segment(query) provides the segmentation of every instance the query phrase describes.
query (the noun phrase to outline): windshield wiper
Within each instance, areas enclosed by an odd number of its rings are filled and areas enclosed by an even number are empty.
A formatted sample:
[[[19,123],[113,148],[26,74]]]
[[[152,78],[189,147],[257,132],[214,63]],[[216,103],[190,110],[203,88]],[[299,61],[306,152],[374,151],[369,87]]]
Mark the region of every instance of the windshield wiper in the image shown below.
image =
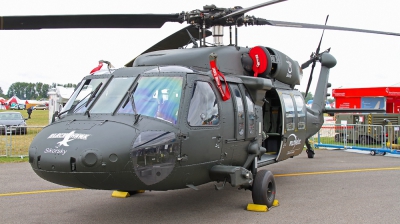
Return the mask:
[[[94,97],[96,97],[96,95],[100,88],[103,84],[102,81],[96,88],[95,90],[91,92],[92,95],[91,96],[86,103],[85,107],[88,107],[89,104]]]
[[[138,81],[133,88],[134,89],[130,90],[127,92],[128,96],[126,100],[122,106],[122,108],[126,108],[125,107],[129,101],[131,104],[131,106],[134,113],[135,119],[134,124],[136,124],[139,120],[140,116],[141,115],[137,113],[136,107],[133,94],[136,90],[138,85]]]
[[[131,101],[131,104],[134,114],[137,114],[136,107],[135,105],[133,93],[136,91],[138,84],[137,82],[131,91],[130,89],[127,93],[128,95],[128,96],[122,107],[122,108],[126,108],[125,107],[129,101],[130,103]]]
[[[74,107],[71,107],[71,108],[58,114],[58,118],[60,118],[61,115],[66,113],[74,109],[75,109],[75,106],[78,105],[80,104],[78,103],[80,103],[85,99],[87,99],[85,98],[91,94],[90,92],[89,94],[88,94],[75,105]],[[81,107],[83,104],[78,107],[80,108],[77,108],[76,109],[82,108]]]
[[[85,106],[87,109],[84,113],[85,116],[87,113],[88,117],[89,118],[90,118],[90,114],[88,106],[90,103],[96,96],[100,88],[103,84],[103,82],[101,82],[96,88],[94,91],[92,91],[91,95],[87,101]]]
[[[84,104],[78,105],[83,101],[87,98],[87,97],[95,92],[96,89],[97,91],[97,87],[95,90],[89,93],[83,98],[74,106],[69,109],[58,114],[58,117],[59,119],[61,115],[71,111],[72,110],[76,111],[80,109]],[[76,106],[79,105],[79,106],[77,109]],[[100,87],[100,84],[99,85]]]

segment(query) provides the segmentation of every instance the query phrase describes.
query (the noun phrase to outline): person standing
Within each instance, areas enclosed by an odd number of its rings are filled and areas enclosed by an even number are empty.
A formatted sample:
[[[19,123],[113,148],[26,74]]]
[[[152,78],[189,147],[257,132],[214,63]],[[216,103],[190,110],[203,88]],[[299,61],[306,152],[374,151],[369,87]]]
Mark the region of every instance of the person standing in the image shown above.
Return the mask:
[[[28,119],[31,119],[32,107],[29,107],[27,110],[28,115]]]

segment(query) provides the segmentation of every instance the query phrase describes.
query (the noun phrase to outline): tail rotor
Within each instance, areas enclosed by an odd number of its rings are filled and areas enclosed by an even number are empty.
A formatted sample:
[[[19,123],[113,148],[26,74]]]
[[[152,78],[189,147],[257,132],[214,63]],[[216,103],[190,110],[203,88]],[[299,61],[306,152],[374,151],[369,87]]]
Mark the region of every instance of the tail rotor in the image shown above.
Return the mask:
[[[320,56],[320,54],[319,53],[321,44],[325,29],[323,29],[323,30],[318,47],[317,46],[316,52],[314,52],[310,55],[310,59],[301,65],[301,69],[305,69],[306,68],[312,63],[312,67],[307,86],[307,87],[304,98],[305,97],[306,97],[308,93],[312,81],[312,77],[313,73],[317,60],[319,60]],[[325,27],[326,26],[329,16],[330,15],[327,15],[325,23]],[[330,49],[326,50],[329,52]]]

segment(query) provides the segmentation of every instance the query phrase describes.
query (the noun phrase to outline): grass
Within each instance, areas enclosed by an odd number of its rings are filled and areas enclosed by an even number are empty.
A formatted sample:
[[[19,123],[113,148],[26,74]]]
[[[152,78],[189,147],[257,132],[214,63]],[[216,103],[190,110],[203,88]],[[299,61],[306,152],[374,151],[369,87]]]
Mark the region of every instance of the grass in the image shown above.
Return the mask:
[[[27,157],[21,159],[18,155],[28,155],[29,146],[31,142],[38,132],[42,129],[41,127],[47,126],[49,122],[49,110],[34,110],[31,115],[31,118],[26,121],[28,127],[28,131],[26,135],[12,135],[11,138],[12,152],[11,156],[7,157],[3,156],[0,156],[0,163],[23,162],[29,161]],[[2,135],[0,137],[0,155],[6,155],[6,145],[11,137]],[[16,110],[12,112],[21,112],[22,116],[26,118],[28,117],[26,110]],[[4,112],[6,110],[0,110],[0,112]]]
[[[28,157],[22,157],[24,158],[18,157],[0,157],[0,163],[13,163],[28,162]]]

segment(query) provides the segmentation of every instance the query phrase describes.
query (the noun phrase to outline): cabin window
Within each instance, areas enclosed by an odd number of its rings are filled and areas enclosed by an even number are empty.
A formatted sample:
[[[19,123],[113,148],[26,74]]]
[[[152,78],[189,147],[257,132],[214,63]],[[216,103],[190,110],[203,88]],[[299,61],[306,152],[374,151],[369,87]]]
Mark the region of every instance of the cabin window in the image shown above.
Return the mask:
[[[242,97],[240,91],[237,86],[232,86],[233,91],[235,99],[236,105],[237,115],[237,132],[239,136],[243,136],[245,131],[245,121],[244,106]]]
[[[214,126],[219,124],[219,112],[217,98],[210,84],[206,82],[198,81],[194,83],[194,89],[190,104],[187,123],[191,126]]]
[[[128,89],[132,84],[135,78],[136,77],[130,77],[128,78],[114,78],[106,88],[91,110],[89,111],[92,113],[111,113],[115,111],[118,105],[126,94],[126,93]]]
[[[245,95],[247,107],[248,123],[248,133],[252,135],[255,134],[255,111],[254,104],[250,97],[249,93],[246,91],[245,90]]]
[[[294,96],[294,97],[296,104],[297,113],[298,119],[298,129],[305,129],[306,117],[306,110],[304,101],[302,97],[297,95]]]
[[[138,83],[134,85],[133,94],[126,99],[119,109],[117,113],[132,114],[138,114],[163,120],[173,124],[176,124],[178,120],[178,112],[180,104],[183,78],[181,77],[146,77],[144,76],[139,79]]]
[[[282,94],[283,102],[284,100],[285,110],[285,116],[286,126],[286,130],[294,130],[294,125],[295,111],[294,104],[292,98],[289,94]]]

